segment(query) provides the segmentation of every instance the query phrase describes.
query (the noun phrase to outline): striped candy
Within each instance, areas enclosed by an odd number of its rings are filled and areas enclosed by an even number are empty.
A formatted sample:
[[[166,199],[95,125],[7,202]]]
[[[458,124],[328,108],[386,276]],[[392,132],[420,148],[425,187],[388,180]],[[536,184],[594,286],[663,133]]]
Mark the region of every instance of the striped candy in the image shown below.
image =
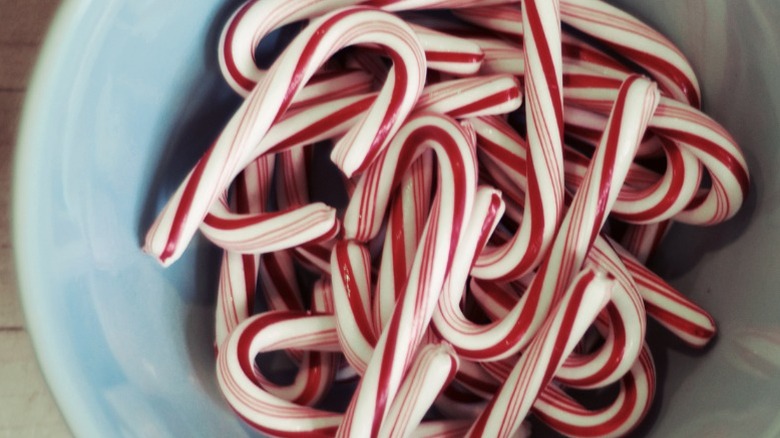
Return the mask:
[[[228,85],[246,100],[179,187],[148,232],[144,249],[166,266],[177,259],[197,231],[223,250],[215,322],[218,383],[227,403],[249,425],[270,436],[380,436],[385,437],[530,436],[529,414],[566,436],[625,436],[643,420],[653,400],[656,374],[644,337],[648,315],[692,348],[706,346],[717,332],[712,316],[644,266],[674,221],[707,226],[734,217],[747,195],[749,176],[744,156],[729,132],[699,110],[701,95],[695,75],[683,54],[663,36],[636,18],[600,0],[251,0],[239,6],[225,25],[218,46],[219,65]],[[320,162],[313,157],[328,146],[349,199],[343,208],[318,201]],[[258,354],[285,350],[296,377],[287,384],[276,383],[258,367]],[[592,390],[617,384],[617,395],[607,407],[590,411],[570,396],[565,389]],[[345,412],[331,412],[315,406],[335,388],[350,383],[358,385]],[[275,61],[255,59],[256,47],[293,36]],[[460,22],[426,10],[449,8]],[[423,420],[433,408],[440,419]]]

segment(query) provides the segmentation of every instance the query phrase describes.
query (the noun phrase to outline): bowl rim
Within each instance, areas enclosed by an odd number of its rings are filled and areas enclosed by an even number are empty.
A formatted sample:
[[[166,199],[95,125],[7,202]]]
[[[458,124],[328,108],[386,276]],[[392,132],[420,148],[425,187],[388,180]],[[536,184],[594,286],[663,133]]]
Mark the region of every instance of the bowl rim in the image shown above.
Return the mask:
[[[93,2],[89,0],[65,0],[59,4],[46,33],[30,78],[23,104],[12,160],[10,228],[14,266],[17,278],[16,284],[26,330],[29,335],[36,359],[45,381],[71,433],[75,436],[99,436],[99,429],[90,421],[91,415],[80,391],[71,385],[64,369],[56,365],[57,357],[52,344],[45,335],[55,328],[49,319],[39,313],[47,289],[36,273],[38,268],[33,261],[29,245],[36,231],[27,219],[36,212],[30,194],[35,192],[35,176],[25,170],[31,168],[43,147],[37,114],[43,114],[50,105],[53,92],[56,87],[58,66],[65,61],[65,53],[78,39],[78,29],[75,25]]]

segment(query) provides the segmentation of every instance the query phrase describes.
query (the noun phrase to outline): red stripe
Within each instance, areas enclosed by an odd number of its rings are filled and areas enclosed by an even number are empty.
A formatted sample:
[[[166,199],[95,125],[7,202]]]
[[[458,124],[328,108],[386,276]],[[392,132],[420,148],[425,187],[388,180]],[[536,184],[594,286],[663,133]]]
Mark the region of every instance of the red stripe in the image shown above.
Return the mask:
[[[204,224],[221,230],[232,231],[248,227],[262,223],[280,216],[286,213],[289,213],[302,207],[296,207],[283,211],[269,212],[247,215],[242,215],[236,214],[228,216],[219,216],[209,213],[204,219]]]
[[[425,54],[427,62],[465,63],[480,63],[485,57],[484,53],[449,52],[429,50],[425,50]]]

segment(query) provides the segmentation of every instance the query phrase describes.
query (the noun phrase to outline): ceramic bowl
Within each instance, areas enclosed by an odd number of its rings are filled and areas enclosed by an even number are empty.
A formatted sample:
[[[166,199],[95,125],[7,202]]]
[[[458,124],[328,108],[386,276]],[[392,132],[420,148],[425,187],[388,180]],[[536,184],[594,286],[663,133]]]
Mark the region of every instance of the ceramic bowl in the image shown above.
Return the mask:
[[[235,1],[70,0],[62,5],[47,40],[27,98],[16,156],[13,201],[14,240],[20,287],[28,327],[47,381],[74,434],[81,437],[132,436],[246,436],[251,434],[225,405],[215,384],[212,341],[216,272],[216,251],[198,240],[174,266],[165,270],[139,249],[146,226],[240,101],[220,77],[215,52],[221,25],[237,5]],[[705,229],[676,225],[653,263],[659,272],[714,315],[721,331],[713,346],[697,354],[673,342],[653,347],[659,373],[659,397],[639,434],[655,437],[780,436],[780,293],[780,268],[775,257],[780,243],[780,182],[775,181],[780,164],[780,3],[767,1],[697,0],[658,0],[650,2],[624,0],[616,2],[670,36],[690,59],[701,81],[704,109],[730,130],[744,149],[752,174],[752,190],[740,214],[725,224]]]

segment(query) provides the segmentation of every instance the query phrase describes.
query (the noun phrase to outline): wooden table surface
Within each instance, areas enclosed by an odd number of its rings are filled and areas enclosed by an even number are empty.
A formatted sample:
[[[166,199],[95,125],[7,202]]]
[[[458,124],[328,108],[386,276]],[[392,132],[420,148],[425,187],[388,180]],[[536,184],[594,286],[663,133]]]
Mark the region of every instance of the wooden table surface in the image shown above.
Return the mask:
[[[52,398],[42,377],[26,330],[19,301],[12,255],[13,250],[10,233],[10,212],[12,169],[12,159],[18,123],[29,77],[47,29],[60,1],[56,0],[0,0],[0,212],[0,310],[0,437],[69,437],[70,433]]]

